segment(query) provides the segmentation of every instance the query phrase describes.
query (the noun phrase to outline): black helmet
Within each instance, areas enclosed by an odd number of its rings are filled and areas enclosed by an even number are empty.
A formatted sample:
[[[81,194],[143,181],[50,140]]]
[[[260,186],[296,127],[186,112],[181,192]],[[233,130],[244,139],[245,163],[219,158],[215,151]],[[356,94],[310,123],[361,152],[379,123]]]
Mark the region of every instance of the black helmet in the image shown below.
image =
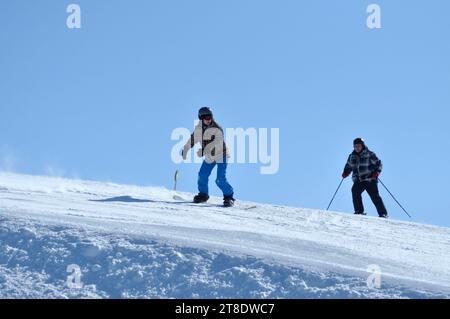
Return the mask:
[[[359,144],[363,146],[364,148],[365,144],[365,141],[361,138],[357,137],[359,138],[355,138],[353,142],[353,145]]]
[[[199,109],[198,114],[198,118],[200,119],[204,116],[209,116],[213,117],[213,114],[210,108],[211,107],[203,107]]]

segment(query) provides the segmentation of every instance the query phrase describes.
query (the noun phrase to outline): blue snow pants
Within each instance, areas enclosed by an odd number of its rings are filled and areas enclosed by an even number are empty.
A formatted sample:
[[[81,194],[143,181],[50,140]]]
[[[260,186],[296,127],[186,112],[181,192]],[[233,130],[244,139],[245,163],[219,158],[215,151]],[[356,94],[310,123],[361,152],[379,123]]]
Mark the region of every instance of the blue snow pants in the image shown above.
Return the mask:
[[[198,188],[199,192],[205,194],[209,194],[208,183],[209,177],[214,167],[217,165],[217,177],[215,181],[217,186],[220,188],[224,196],[232,196],[234,192],[232,186],[227,182],[226,176],[227,162],[218,163],[214,162],[209,164],[207,161],[203,161],[198,176]]]

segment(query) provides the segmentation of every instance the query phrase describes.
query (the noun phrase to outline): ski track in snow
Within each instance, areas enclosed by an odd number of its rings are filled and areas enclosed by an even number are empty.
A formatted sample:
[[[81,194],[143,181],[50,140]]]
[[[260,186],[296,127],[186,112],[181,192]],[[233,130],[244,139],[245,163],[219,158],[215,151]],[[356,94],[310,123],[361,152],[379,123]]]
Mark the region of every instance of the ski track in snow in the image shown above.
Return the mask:
[[[0,173],[0,298],[296,298],[450,298],[450,229],[428,225],[316,210],[237,201],[234,208],[220,208],[221,198],[213,198],[204,206],[173,199],[175,194],[181,198],[192,198],[193,194],[177,193],[162,188],[133,186],[6,173]],[[82,288],[69,288],[66,282],[69,273],[65,270],[69,264],[77,264],[81,269]],[[368,276],[367,267],[374,264],[381,269],[381,288],[368,288],[366,281]],[[249,210],[243,209],[254,205],[258,206]]]

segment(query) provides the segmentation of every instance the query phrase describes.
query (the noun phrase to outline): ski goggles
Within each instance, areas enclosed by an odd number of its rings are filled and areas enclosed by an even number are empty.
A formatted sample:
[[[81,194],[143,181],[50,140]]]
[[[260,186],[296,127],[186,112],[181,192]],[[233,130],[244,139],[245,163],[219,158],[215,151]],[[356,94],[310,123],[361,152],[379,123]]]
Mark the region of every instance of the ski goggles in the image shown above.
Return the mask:
[[[213,118],[209,115],[204,115],[206,116],[201,116],[202,121],[203,120],[207,120],[208,121],[212,119]]]

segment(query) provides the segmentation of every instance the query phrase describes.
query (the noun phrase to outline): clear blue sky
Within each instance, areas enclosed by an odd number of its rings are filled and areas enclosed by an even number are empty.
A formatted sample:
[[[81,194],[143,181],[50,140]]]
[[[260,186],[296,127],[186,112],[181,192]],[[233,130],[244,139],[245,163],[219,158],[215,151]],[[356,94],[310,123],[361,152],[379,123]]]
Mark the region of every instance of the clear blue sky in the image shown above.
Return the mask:
[[[235,188],[237,198],[311,208],[325,208],[338,183],[354,137],[362,136],[384,163],[382,179],[414,217],[415,221],[450,226],[450,203],[448,196],[450,177],[448,140],[450,136],[450,2],[446,0],[414,1],[249,0],[135,1],[48,1],[1,0],[0,6],[0,164],[18,172],[36,174],[59,174],[64,176],[135,184],[172,186],[172,177],[176,167],[181,170],[180,190],[195,192],[198,164],[175,165],[170,158],[172,130],[177,127],[191,128],[199,106],[211,105],[220,124],[225,127],[280,128],[280,171],[274,175],[259,175],[259,165],[230,165],[228,178]],[[372,31],[366,27],[366,7],[372,3],[380,4],[382,12],[382,29]],[[66,8],[71,2],[81,5],[82,29],[70,31],[66,26]],[[338,195],[331,209],[352,212],[349,178]],[[402,220],[406,217],[385,191],[381,190],[391,217]],[[369,199],[364,196],[368,214],[377,215]],[[220,194],[211,179],[212,195]]]

